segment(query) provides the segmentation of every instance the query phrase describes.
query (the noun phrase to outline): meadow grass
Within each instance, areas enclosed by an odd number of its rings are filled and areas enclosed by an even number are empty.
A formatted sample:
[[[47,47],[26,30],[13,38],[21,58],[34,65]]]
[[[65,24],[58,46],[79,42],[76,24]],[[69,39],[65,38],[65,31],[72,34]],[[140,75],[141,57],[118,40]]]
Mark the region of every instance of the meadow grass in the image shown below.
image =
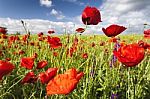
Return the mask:
[[[145,58],[140,64],[135,67],[127,68],[122,64],[118,62],[114,67],[110,67],[110,62],[112,58],[112,52],[114,48],[114,42],[109,42],[109,38],[103,35],[76,35],[79,40],[78,44],[77,49],[73,54],[72,58],[66,54],[68,48],[72,46],[75,35],[70,35],[68,40],[68,35],[59,36],[63,45],[61,48],[51,50],[49,46],[46,41],[38,41],[37,35],[31,35],[29,42],[33,42],[36,44],[32,46],[31,45],[20,43],[17,41],[12,44],[9,49],[7,40],[0,39],[4,42],[0,46],[0,50],[2,50],[4,55],[0,55],[0,60],[4,60],[7,58],[11,58],[10,62],[14,64],[16,68],[14,69],[12,73],[2,78],[4,79],[0,81],[0,99],[110,99],[111,96],[117,94],[119,97],[119,99],[150,99],[150,55],[145,51]],[[34,63],[34,68],[31,70],[38,74],[46,70],[51,67],[55,67],[59,68],[58,73],[59,74],[63,73],[70,68],[75,68],[79,71],[83,71],[84,75],[79,82],[76,89],[68,95],[58,95],[46,96],[46,85],[42,84],[38,81],[37,83],[31,84],[21,84],[20,82],[24,77],[30,70],[20,67],[20,59],[23,57],[31,57],[35,53],[39,54]],[[120,42],[124,41],[126,43],[134,43],[139,41],[143,39],[143,35],[120,35]],[[37,62],[41,60],[48,60],[48,66],[40,70],[36,70]],[[19,55],[14,53],[21,50],[25,51],[25,54]],[[88,58],[84,59],[81,55],[85,53],[88,53]],[[59,56],[54,56],[52,52],[57,52]],[[91,46],[94,41],[95,46],[93,47]],[[37,47],[36,43],[40,43]],[[102,46],[101,43],[105,43]]]

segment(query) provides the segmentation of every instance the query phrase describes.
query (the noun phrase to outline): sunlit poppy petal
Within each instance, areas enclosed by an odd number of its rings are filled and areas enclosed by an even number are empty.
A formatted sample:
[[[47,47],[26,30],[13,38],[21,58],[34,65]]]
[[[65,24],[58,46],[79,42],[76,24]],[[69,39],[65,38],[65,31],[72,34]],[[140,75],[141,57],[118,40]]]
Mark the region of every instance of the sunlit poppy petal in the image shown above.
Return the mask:
[[[76,69],[72,68],[73,69],[70,69],[63,74],[60,74],[54,77],[54,79],[50,80],[50,81],[47,86],[46,88],[47,92],[47,95],[58,94],[65,94],[65,95],[70,93],[71,92],[76,88],[77,84],[82,76],[83,76],[83,73],[82,72],[78,73],[77,73]]]

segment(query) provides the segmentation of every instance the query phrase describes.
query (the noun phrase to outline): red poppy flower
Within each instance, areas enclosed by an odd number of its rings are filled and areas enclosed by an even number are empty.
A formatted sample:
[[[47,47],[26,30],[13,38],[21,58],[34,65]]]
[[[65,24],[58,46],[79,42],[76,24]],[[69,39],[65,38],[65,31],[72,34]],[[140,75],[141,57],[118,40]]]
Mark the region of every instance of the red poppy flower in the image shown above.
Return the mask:
[[[83,28],[78,28],[77,27],[76,32],[81,33],[82,33],[86,30]]]
[[[60,42],[60,38],[56,37],[52,37],[48,36],[48,43],[49,43],[51,48],[57,48],[62,46],[62,43]]]
[[[101,16],[99,11],[96,7],[92,7],[88,6],[83,10],[82,15],[82,20],[85,25],[96,25],[100,22],[103,22],[101,20]]]
[[[55,31],[53,30],[49,30],[48,33],[51,34],[55,33]]]
[[[130,44],[128,45],[124,45],[119,48],[118,51],[114,51],[114,55],[116,56],[119,61],[128,67],[132,67],[138,65],[144,58],[144,48],[139,46],[138,44]]]
[[[6,34],[7,31],[5,27],[0,27],[0,33],[5,34]]]
[[[38,57],[38,54],[36,53],[35,52],[33,56],[32,56],[34,59]]]
[[[26,42],[28,40],[29,36],[30,35],[24,35],[22,38],[23,41]]]
[[[104,40],[103,42],[102,40],[99,44],[100,46],[104,46],[105,44]]]
[[[41,36],[39,37],[38,38],[39,41],[43,41],[43,37]]]
[[[53,56],[57,57],[58,55],[58,53],[57,52],[53,52]]]
[[[18,54],[21,55],[26,53],[22,50],[19,50]]]
[[[48,63],[48,62],[44,60],[39,62],[38,61],[37,68],[38,69],[40,69],[45,67]]]
[[[75,37],[73,41],[73,46],[77,46],[79,41],[77,37]]]
[[[57,73],[58,68],[50,68],[45,72],[43,72],[38,75],[39,80],[40,78],[41,83],[46,84],[54,77]]]
[[[2,80],[2,77],[5,75],[9,74],[11,72],[13,72],[11,71],[15,68],[13,64],[9,62],[0,60],[0,80]]]
[[[63,74],[60,74],[56,76],[51,80],[49,82],[46,88],[47,94],[47,95],[58,94],[65,94],[65,95],[70,93],[71,92],[76,88],[77,84],[83,75],[84,75],[83,72],[77,73],[76,69],[72,68],[73,69],[70,69]]]
[[[42,72],[38,75],[38,77],[42,84],[47,84],[49,81],[48,75],[46,73]]]
[[[7,58],[4,60],[9,61],[11,60],[11,58]]]
[[[38,37],[40,37],[44,35],[43,32],[39,32],[41,33],[38,33]]]
[[[91,45],[93,47],[95,47],[96,45],[93,41]]]
[[[144,32],[144,38],[150,39],[150,29],[146,30]]]
[[[138,42],[139,46],[144,47],[142,48],[146,49],[150,48],[150,44],[147,43],[141,40]]]
[[[12,43],[18,40],[20,40],[18,36],[10,36],[8,39],[9,43]]]
[[[51,76],[54,75],[57,73],[58,68],[48,68],[45,73],[49,76],[53,77]]]
[[[83,53],[85,54],[82,54],[82,58],[87,59],[88,58],[88,54],[87,53]]]
[[[8,37],[6,34],[2,34],[2,38],[5,39],[9,38]]]
[[[114,25],[111,25],[105,29],[106,28],[102,28],[102,30],[105,34],[106,36],[111,37],[117,36],[117,35],[121,33],[128,28],[125,28],[125,27],[113,24]]]
[[[113,43],[111,42],[116,43],[118,39],[114,37],[113,37],[111,38],[110,38],[108,42]]]
[[[33,46],[35,45],[35,42],[30,42],[30,45]]]
[[[26,75],[21,82],[22,84],[29,83],[35,83],[37,81],[37,77],[35,76],[34,72],[30,72],[26,74]]]
[[[21,58],[20,63],[21,61],[21,66],[22,66],[28,69],[32,69],[34,64],[34,59],[30,57],[24,57],[26,58]]]
[[[67,50],[67,54],[65,54],[71,57],[73,56],[73,54],[75,51],[73,47],[72,47],[68,49]]]

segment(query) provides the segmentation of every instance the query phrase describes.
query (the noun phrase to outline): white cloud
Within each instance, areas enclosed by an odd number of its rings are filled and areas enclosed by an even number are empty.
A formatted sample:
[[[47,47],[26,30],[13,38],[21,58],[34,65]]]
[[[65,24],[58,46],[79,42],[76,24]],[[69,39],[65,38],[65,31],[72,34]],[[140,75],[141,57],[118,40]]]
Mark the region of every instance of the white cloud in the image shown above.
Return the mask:
[[[28,29],[32,32],[31,33],[35,34],[41,32],[48,33],[46,32],[50,29],[54,29],[56,32],[56,34],[62,34],[66,32],[70,34],[75,33],[75,30],[80,27],[85,28],[85,25],[77,22],[56,22],[47,20],[37,19],[21,19],[26,23],[27,29]],[[0,26],[3,26],[7,28],[8,29],[8,33],[10,34],[14,33],[19,32],[23,34],[25,33],[25,31],[22,25],[21,20],[14,19],[8,18],[0,18]],[[88,26],[88,28],[86,30],[84,34],[100,33],[100,27],[98,26]]]
[[[52,9],[51,14],[52,15],[58,15],[58,12],[54,9]]]
[[[52,28],[55,29],[56,33],[57,34],[61,34],[65,32],[66,31],[61,31],[64,29],[71,31],[75,30],[74,29],[74,23],[72,22],[55,22],[47,20],[37,19],[22,19],[26,24],[27,28],[32,32],[30,33],[37,33],[42,32],[47,33],[48,30]],[[7,27],[8,31],[8,33],[12,33],[10,34],[18,32],[25,33],[25,31],[21,23],[21,20],[14,19],[8,18],[0,18],[0,26],[2,26]]]
[[[56,18],[60,20],[65,18],[65,17],[62,13],[61,11],[58,11],[54,9],[52,9],[50,13],[50,15],[52,15],[56,17]]]
[[[86,34],[90,34],[94,33],[99,34],[103,34],[103,32],[101,30],[102,27],[106,27],[110,25],[111,24],[118,24],[127,27],[127,30],[122,34],[129,33],[143,33],[143,24],[146,23],[150,24],[149,20],[150,16],[150,5],[149,7],[150,1],[148,0],[105,0],[101,6],[100,5],[100,10],[102,18],[102,22],[95,26],[92,25],[87,28],[85,32]],[[50,13],[49,14],[54,16],[58,19],[67,19],[71,22],[56,22],[47,20],[37,19],[23,19],[27,24],[28,29],[33,33],[37,33],[42,32],[47,33],[48,29],[52,29],[51,28],[55,29],[55,30],[57,34],[61,34],[65,32],[66,31],[69,33],[74,33],[76,28],[82,27],[83,28],[86,26],[82,23],[81,16],[81,15],[71,18],[65,17],[61,11],[57,11],[56,9],[52,9]],[[20,33],[25,33],[25,32],[21,23],[20,20],[13,19],[9,18],[0,18],[0,26],[3,26],[8,28],[8,32],[10,33],[14,33],[17,31],[22,32]],[[75,2],[78,0],[72,0]]]
[[[100,7],[102,19],[103,22],[100,24],[105,27],[111,24],[118,24],[126,26],[128,28],[125,32],[127,33],[128,31],[128,33],[132,31],[132,32],[137,33],[143,33],[143,25],[144,23],[148,23],[149,22],[150,14],[149,9],[150,11],[150,0],[108,0],[104,1],[102,5]]]
[[[40,0],[40,4],[46,6],[47,7],[51,7],[52,5],[52,1],[50,0]]]
[[[69,18],[69,20],[77,24],[83,24],[82,21],[81,17],[83,16],[80,15],[78,16],[76,16],[72,18]]]

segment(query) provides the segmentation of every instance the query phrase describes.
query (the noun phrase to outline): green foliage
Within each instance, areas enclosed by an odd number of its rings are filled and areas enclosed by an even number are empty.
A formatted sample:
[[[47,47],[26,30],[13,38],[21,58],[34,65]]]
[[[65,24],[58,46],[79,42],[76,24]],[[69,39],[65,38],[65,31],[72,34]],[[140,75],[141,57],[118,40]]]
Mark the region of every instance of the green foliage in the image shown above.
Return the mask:
[[[127,68],[121,64],[119,64],[115,67],[110,68],[109,63],[111,59],[114,43],[108,42],[109,38],[99,35],[91,36],[87,36],[77,35],[78,39],[79,39],[79,43],[77,47],[77,51],[74,52],[72,57],[66,55],[67,49],[71,47],[74,39],[74,35],[70,36],[68,44],[67,35],[60,36],[63,46],[60,48],[51,50],[47,42],[43,41],[37,41],[38,37],[36,35],[32,36],[31,34],[30,40],[27,44],[21,43],[17,41],[12,44],[10,48],[8,48],[8,44],[7,40],[0,39],[4,41],[0,46],[0,50],[2,51],[3,55],[0,56],[0,60],[4,60],[9,57],[11,60],[10,62],[14,64],[16,68],[11,74],[5,76],[0,82],[0,99],[58,99],[109,99],[111,96],[111,94],[118,94],[120,99],[148,99],[150,95],[150,54],[145,53],[145,58],[137,67]],[[31,57],[35,53],[39,54],[35,61],[33,70],[37,76],[40,72],[44,72],[47,68],[51,67],[55,67],[59,68],[58,73],[62,73],[72,67],[76,68],[80,71],[84,71],[84,77],[82,77],[78,84],[76,89],[68,95],[58,95],[46,96],[46,85],[41,84],[39,80],[37,83],[32,84],[28,84],[22,85],[20,82],[23,78],[30,70],[20,67],[20,59],[23,57]],[[136,42],[142,39],[142,35],[125,35],[120,37],[122,42],[124,39],[126,43]],[[48,61],[48,66],[40,70],[36,70],[37,61],[46,60]],[[88,53],[88,58],[86,59],[82,58],[82,53]],[[21,50],[25,51],[25,54],[20,55],[18,54],[14,54],[15,52],[17,53]],[[39,45],[35,45],[33,46],[29,45],[30,42],[39,43]],[[58,56],[57,57],[53,55],[53,52],[57,52]],[[93,41],[97,46],[91,47]],[[102,46],[100,46],[101,41],[102,42],[106,43]],[[20,38],[22,38],[21,36],[20,34]]]

